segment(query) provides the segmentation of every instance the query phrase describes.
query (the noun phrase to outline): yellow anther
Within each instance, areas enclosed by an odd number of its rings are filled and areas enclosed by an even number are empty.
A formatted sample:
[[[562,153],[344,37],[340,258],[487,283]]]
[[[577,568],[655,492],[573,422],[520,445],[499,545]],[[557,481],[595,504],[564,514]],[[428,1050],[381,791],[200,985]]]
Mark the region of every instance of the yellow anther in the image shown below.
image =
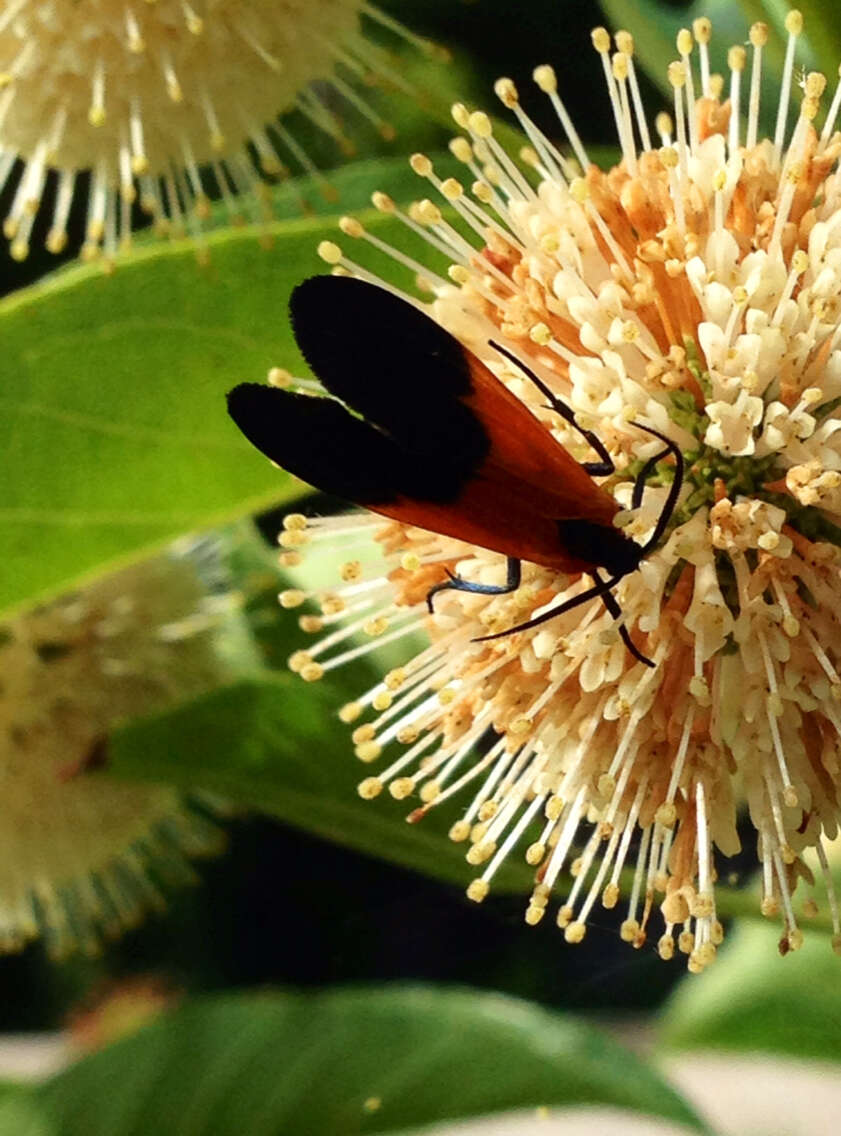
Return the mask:
[[[311,661],[303,666],[300,671],[301,678],[307,682],[313,682],[318,681],[323,677],[324,671],[323,667],[317,661]]]
[[[369,619],[363,626],[363,630],[365,634],[371,637],[376,637],[382,635],[387,629],[389,625],[388,619],[382,616]]]
[[[288,668],[295,673],[299,673],[303,666],[312,661],[309,652],[300,650],[293,653],[288,660]]]
[[[452,825],[448,834],[451,841],[458,843],[466,841],[470,834],[470,823],[464,820],[459,820]]]
[[[104,107],[98,106],[93,106],[89,109],[88,116],[88,121],[91,126],[97,128],[104,126],[106,119],[106,113]]]
[[[342,258],[342,252],[340,247],[332,241],[325,240],[319,243],[317,250],[317,254],[323,261],[329,265],[335,265],[339,263]]]
[[[557,820],[562,814],[564,807],[564,802],[562,798],[556,795],[554,795],[548,799],[544,808],[544,814],[548,820]]]
[[[467,129],[469,124],[469,113],[464,104],[457,102],[452,105],[451,110],[451,115],[456,124],[463,129]]]
[[[535,926],[541,921],[545,914],[545,907],[536,906],[530,903],[526,909],[524,918],[526,923],[531,926]]]
[[[673,145],[665,145],[656,152],[665,169],[676,169],[678,160],[677,153]]]
[[[483,842],[473,844],[466,854],[466,861],[473,866],[477,866],[485,862],[491,858],[496,849],[495,843],[491,842]]]
[[[797,37],[802,33],[803,27],[803,17],[801,12],[796,9],[792,9],[786,16],[784,24],[788,34]]]
[[[717,192],[723,191],[726,186],[727,180],[727,172],[723,169],[719,169],[714,173],[712,182],[714,190]]]
[[[465,164],[471,162],[473,158],[473,150],[468,140],[462,137],[455,137],[450,140],[449,145],[450,151],[457,160]]]
[[[402,800],[409,796],[414,792],[415,786],[415,782],[413,778],[409,777],[400,777],[391,782],[389,786],[389,791],[392,797],[397,800]]]
[[[480,111],[476,111],[469,115],[469,130],[481,139],[486,139],[492,136],[492,126],[490,118],[485,112]]]
[[[283,368],[277,367],[272,367],[267,374],[267,380],[270,385],[280,389],[286,389],[293,383],[293,377],[289,371]]]
[[[673,121],[671,117],[667,112],[664,111],[657,114],[655,121],[655,128],[658,134],[667,136],[671,136],[673,132]],[[663,150],[660,151],[661,160],[663,160]]]
[[[800,633],[801,627],[800,621],[793,615],[789,614],[784,617],[782,624],[782,628],[787,637],[794,639],[798,637]]]
[[[448,277],[456,284],[462,287],[468,284],[471,278],[469,270],[462,265],[453,264],[448,268],[447,273]]]
[[[764,22],[758,21],[751,26],[749,33],[749,38],[753,47],[763,47],[767,43],[768,37],[768,26]]]
[[[547,64],[543,64],[536,67],[533,72],[533,77],[534,81],[542,91],[548,94],[554,94],[557,90],[557,79],[556,74],[552,66]]]
[[[362,566],[360,561],[356,560],[348,561],[341,565],[340,570],[341,579],[346,582],[353,582],[359,580],[362,574]]]
[[[378,712],[383,712],[388,709],[389,709],[392,704],[392,698],[390,693],[386,691],[382,691],[375,695],[372,702],[373,709]]]
[[[442,182],[440,187],[440,191],[447,200],[454,201],[458,200],[464,193],[463,187],[457,179],[451,177]]]
[[[578,944],[582,942],[586,934],[586,925],[579,921],[575,921],[568,924],[565,929],[564,936],[567,943],[572,944]]]
[[[383,193],[382,190],[375,190],[370,196],[370,201],[377,210],[381,212],[393,212],[397,209],[392,198],[390,198],[388,193]]]
[[[388,672],[385,676],[383,681],[387,688],[392,691],[399,689],[405,682],[408,674],[404,668],[398,667]]]
[[[436,225],[442,223],[442,215],[440,209],[430,199],[425,199],[417,203],[417,216],[422,223],[428,225]]]
[[[338,713],[339,718],[344,724],[349,724],[358,719],[362,712],[362,707],[360,703],[356,701],[352,701],[347,703],[341,707]]]
[[[487,182],[479,181],[475,181],[471,188],[473,195],[484,204],[490,204],[493,199],[493,192],[491,187]]]
[[[568,905],[563,905],[559,910],[556,917],[556,923],[559,928],[564,929],[571,923],[574,912],[572,908]]]
[[[518,94],[516,86],[510,78],[502,77],[497,80],[494,85],[494,89],[495,93],[502,103],[509,109],[515,108],[519,102]]]
[[[278,599],[281,607],[285,609],[293,609],[303,604],[306,598],[306,594],[299,589],[288,589],[279,593]]]
[[[664,960],[669,960],[674,956],[675,945],[673,937],[664,933],[659,940],[657,946],[659,957]]]
[[[732,71],[739,72],[743,71],[746,65],[746,52],[743,46],[739,45],[734,45],[728,50],[727,59],[728,68]]]
[[[529,338],[535,343],[546,347],[552,340],[553,336],[550,328],[545,323],[541,322],[532,326],[529,330]]]
[[[624,942],[629,943],[634,942],[640,930],[638,921],[634,919],[625,919],[620,926],[620,937]]]
[[[431,780],[422,786],[419,795],[421,799],[424,803],[429,804],[435,800],[440,795],[441,787],[437,781]]]
[[[420,177],[427,178],[433,173],[433,164],[427,155],[420,153],[415,153],[410,158],[410,165],[413,171]]]
[[[673,61],[668,66],[667,72],[669,81],[674,89],[680,89],[685,85],[686,79],[686,71],[683,63],[679,61]]]
[[[614,909],[620,897],[620,889],[618,885],[611,882],[604,889],[602,895],[602,904],[605,909]]]
[[[371,800],[380,795],[384,787],[382,781],[376,777],[367,777],[357,785],[357,791],[360,797],[366,800]]]
[[[677,50],[681,56],[686,56],[692,53],[694,42],[692,32],[687,28],[681,28],[677,34],[676,41]]]
[[[677,813],[675,805],[671,802],[665,802],[657,808],[655,815],[655,821],[664,827],[670,829],[674,826],[677,818]]]
[[[616,52],[612,59],[612,69],[614,77],[618,80],[622,81],[627,78],[628,70],[628,64],[627,57],[621,52]]]
[[[615,33],[614,40],[616,46],[618,50],[630,58],[634,52],[634,40],[632,34],[626,30],[622,29]]]
[[[366,741],[356,746],[354,751],[357,758],[364,763],[374,762],[380,755],[383,748],[375,741]]]
[[[604,27],[598,26],[591,31],[591,39],[594,49],[600,54],[604,54],[610,51],[610,35]]]
[[[711,21],[705,17],[694,19],[692,26],[692,30],[696,41],[700,44],[704,44],[709,42],[711,38],[712,28]]]
[[[48,251],[55,255],[61,253],[66,247],[68,238],[66,232],[57,230],[51,230],[48,234],[45,243]]]
[[[363,226],[356,218],[348,216],[342,216],[339,221],[339,227],[343,233],[349,237],[356,239],[363,237],[365,231]]]
[[[586,182],[583,178],[579,177],[572,180],[569,187],[571,196],[576,203],[583,204],[589,197],[589,188]]]
[[[466,890],[467,897],[474,902],[481,903],[488,895],[490,888],[488,882],[481,879],[475,879],[470,884]]]
[[[804,92],[807,97],[814,99],[820,99],[825,90],[827,82],[826,76],[820,72],[810,72],[805,79],[804,88]]]

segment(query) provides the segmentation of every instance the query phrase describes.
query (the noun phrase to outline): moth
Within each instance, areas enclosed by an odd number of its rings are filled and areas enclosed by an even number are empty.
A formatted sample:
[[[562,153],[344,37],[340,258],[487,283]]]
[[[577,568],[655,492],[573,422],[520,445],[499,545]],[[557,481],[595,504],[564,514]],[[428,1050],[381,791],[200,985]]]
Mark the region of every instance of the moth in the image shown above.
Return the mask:
[[[532,628],[598,596],[615,619],[622,615],[611,588],[636,569],[664,535],[680,494],[685,464],[677,444],[649,425],[635,425],[663,443],[663,448],[645,462],[634,483],[632,507],[640,506],[646,481],[658,463],[671,454],[675,472],[657,524],[645,544],[638,544],[613,524],[619,505],[594,479],[615,472],[608,450],[594,433],[578,426],[570,408],[515,354],[492,340],[490,346],[520,369],[547,400],[546,405],[577,430],[598,456],[598,461],[579,463],[478,357],[421,310],[383,288],[353,277],[320,275],[296,287],[289,302],[292,327],[302,354],[331,397],[313,397],[257,383],[243,383],[228,393],[228,412],[244,435],[271,461],[318,488],[395,520],[447,535],[501,554],[508,561],[505,585],[476,584],[454,575],[429,591],[430,611],[435,593],[448,589],[502,595],[520,586],[522,560],[594,580],[592,587],[526,621],[486,639]],[[654,665],[634,644],[623,624],[620,633],[633,656],[647,665]]]

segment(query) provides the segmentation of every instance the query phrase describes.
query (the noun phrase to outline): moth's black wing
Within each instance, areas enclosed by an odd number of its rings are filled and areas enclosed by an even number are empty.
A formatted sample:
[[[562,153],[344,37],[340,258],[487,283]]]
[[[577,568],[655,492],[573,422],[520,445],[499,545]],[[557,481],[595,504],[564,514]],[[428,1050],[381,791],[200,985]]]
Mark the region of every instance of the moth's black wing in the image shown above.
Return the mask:
[[[306,360],[326,388],[420,460],[445,466],[453,495],[472,476],[489,451],[489,440],[483,424],[462,400],[470,396],[473,386],[468,358],[462,344],[421,311],[381,287],[350,277],[324,276],[309,279],[296,288],[290,300],[290,311],[295,337]]]
[[[448,488],[426,470],[392,439],[361,419],[355,417],[334,399],[306,396],[255,383],[244,383],[228,393],[228,410],[235,423],[252,444],[273,462],[325,492],[364,505],[388,505],[400,496],[428,498],[430,492],[444,493]]]

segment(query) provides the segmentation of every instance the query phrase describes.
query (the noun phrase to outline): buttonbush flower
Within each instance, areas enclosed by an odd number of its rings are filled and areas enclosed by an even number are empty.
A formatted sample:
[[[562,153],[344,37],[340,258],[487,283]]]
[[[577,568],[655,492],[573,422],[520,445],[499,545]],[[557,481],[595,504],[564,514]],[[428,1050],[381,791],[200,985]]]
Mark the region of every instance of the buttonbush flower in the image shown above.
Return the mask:
[[[110,728],[123,719],[156,711],[216,686],[230,671],[219,649],[231,596],[206,594],[192,557],[169,555],[110,575],[78,592],[19,617],[0,628],[0,768],[3,784],[3,808],[0,817],[0,951],[13,951],[42,934],[52,955],[63,955],[76,948],[95,952],[102,936],[111,937],[136,924],[148,909],[162,906],[165,887],[195,878],[187,858],[219,850],[220,833],[204,811],[187,803],[171,788],[111,780],[96,771],[107,760],[106,739]]]
[[[774,137],[759,137],[759,82],[768,32],[762,23],[750,28],[750,48],[732,47],[726,77],[710,73],[708,19],[681,32],[669,71],[674,107],[650,124],[640,100],[630,33],[595,30],[592,38],[615,119],[621,159],[612,170],[593,165],[565,109],[552,66],[538,66],[533,77],[552,105],[572,156],[561,150],[523,110],[514,82],[500,78],[495,92],[523,131],[523,149],[516,155],[498,143],[488,114],[457,104],[452,114],[462,133],[450,146],[465,170],[464,179],[440,178],[427,156],[415,155],[411,164],[433,194],[402,210],[380,193],[373,205],[424,238],[430,253],[420,263],[350,217],[340,227],[364,251],[358,261],[332,241],[319,250],[335,271],[377,279],[365,266],[366,244],[390,254],[400,267],[383,285],[395,291],[406,266],[416,275],[428,311],[486,363],[581,461],[595,457],[519,372],[488,344],[496,340],[529,365],[607,445],[618,471],[604,482],[622,508],[616,520],[641,544],[655,528],[675,467],[635,422],[654,426],[680,446],[687,467],[678,507],[658,548],[616,588],[623,624],[652,668],[635,659],[620,639],[619,624],[598,599],[534,628],[481,642],[585,591],[593,581],[526,564],[520,588],[504,596],[442,591],[430,616],[425,596],[451,572],[486,585],[505,582],[504,558],[465,542],[363,514],[311,519],[286,517],[281,562],[292,567],[310,544],[346,549],[340,580],[329,591],[286,590],[284,607],[315,600],[321,610],[300,620],[318,638],[290,664],[307,681],[349,662],[376,644],[404,640],[414,653],[342,710],[361,761],[378,764],[358,789],[366,799],[387,791],[412,803],[411,822],[454,798],[463,803],[450,832],[476,871],[467,895],[481,902],[505,859],[523,855],[536,874],[525,920],[537,924],[551,908],[569,943],[582,941],[594,906],[617,907],[629,877],[620,935],[638,948],[654,928],[661,957],[683,951],[694,973],[711,963],[722,938],[714,885],[740,847],[740,811],[755,829],[763,913],[780,919],[784,952],[801,944],[800,918],[824,906],[841,952],[841,923],[824,846],[837,834],[841,801],[841,349],[841,135],[835,130],[841,87],[821,106],[827,80],[815,72],[795,81],[794,63],[802,16],[787,16],[789,39]],[[649,465],[642,503],[632,500],[634,480]]]
[[[24,164],[3,226],[15,259],[26,258],[34,221],[41,212],[49,217],[46,245],[57,253],[67,244],[67,221],[75,197],[87,199],[85,257],[103,250],[110,257],[129,239],[134,202],[163,222],[198,233],[209,211],[208,194],[223,198],[231,215],[239,214],[233,198],[261,185],[260,171],[273,177],[291,167],[318,175],[303,145],[277,116],[294,108],[348,149],[336,104],[370,120],[388,138],[393,130],[358,89],[372,78],[406,89],[406,83],[385,52],[365,37],[359,24],[362,14],[423,49],[429,46],[363,0],[266,0],[245,4],[218,0],[90,1],[81,7],[72,0],[5,0],[0,18],[0,50],[5,68],[0,79],[0,187]]]

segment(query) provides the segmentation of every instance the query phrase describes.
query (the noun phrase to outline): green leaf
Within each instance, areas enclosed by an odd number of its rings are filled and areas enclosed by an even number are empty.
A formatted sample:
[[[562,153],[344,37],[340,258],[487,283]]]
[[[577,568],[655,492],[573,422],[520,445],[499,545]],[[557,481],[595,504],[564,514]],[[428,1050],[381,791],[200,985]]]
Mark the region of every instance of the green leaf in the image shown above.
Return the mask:
[[[805,940],[801,949],[781,957],[776,947],[781,934],[778,927],[753,923],[734,926],[715,964],[700,978],[688,978],[677,989],[661,1018],[661,1045],[671,1049],[707,1048],[748,1052],[766,1052],[826,1060],[841,1060],[841,960],[833,953],[829,937],[805,927]]]
[[[375,1133],[515,1108],[604,1103],[679,1122],[698,1132],[704,1128],[688,1105],[639,1059],[587,1025],[510,998],[455,989],[390,987],[307,994],[228,995],[190,1003],[135,1035],[83,1060],[51,1081],[39,1094],[56,1120],[60,1136],[138,1136],[164,1131],[170,1136],[261,1136]]]
[[[258,247],[258,229],[223,229],[209,237],[211,264],[202,270],[189,243],[147,245],[128,257],[109,278],[96,266],[72,267],[0,302],[0,324],[4,345],[4,375],[0,406],[0,451],[4,456],[0,483],[0,611],[54,593],[83,578],[144,554],[187,530],[211,525],[298,496],[301,484],[274,469],[240,435],[225,413],[224,393],[241,380],[261,380],[273,364],[306,373],[287,324],[286,307],[289,292],[302,278],[326,269],[314,251],[321,239],[337,237],[336,221],[307,218],[275,223],[265,229],[276,241],[271,253]],[[401,197],[421,184],[402,163],[349,168],[342,176],[351,206],[366,200],[375,184],[389,188],[390,173]],[[365,220],[373,232],[425,257],[418,240],[393,218],[377,214]],[[365,262],[405,281],[375,252]]]
[[[445,834],[460,812],[459,802],[434,809],[420,824],[406,824],[405,816],[415,804],[394,801],[386,794],[374,802],[362,801],[355,787],[372,770],[355,759],[349,730],[336,720],[337,709],[371,681],[371,674],[357,664],[344,674],[305,688],[297,675],[277,674],[240,682],[158,716],[135,721],[117,730],[109,740],[109,769],[111,774],[132,779],[156,781],[213,791],[234,802],[263,811],[324,838],[465,887],[475,871],[464,862],[465,845],[454,845]],[[534,884],[533,871],[515,856],[494,876],[494,890],[527,893]]]
[[[58,1136],[57,1129],[48,1116],[46,1107],[35,1096],[29,1086],[3,1080],[0,1084],[0,1136]]]

